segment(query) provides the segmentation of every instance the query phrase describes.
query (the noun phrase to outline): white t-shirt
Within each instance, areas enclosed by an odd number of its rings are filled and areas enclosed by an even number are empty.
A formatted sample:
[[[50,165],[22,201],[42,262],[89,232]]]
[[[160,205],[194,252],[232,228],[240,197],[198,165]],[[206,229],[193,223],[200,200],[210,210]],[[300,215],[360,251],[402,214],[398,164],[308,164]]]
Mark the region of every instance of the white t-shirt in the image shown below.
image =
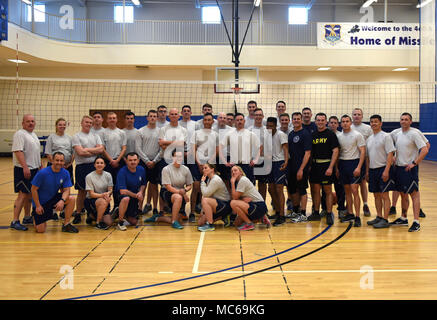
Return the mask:
[[[162,185],[171,185],[171,186],[179,189],[184,187],[186,185],[191,185],[193,182],[192,176],[190,171],[187,166],[181,165],[178,169],[172,164],[168,164],[162,171]]]
[[[220,145],[224,145],[226,144],[221,142],[224,141],[225,138],[228,133],[233,130],[237,130],[233,127],[231,127],[227,125],[226,126],[225,128],[218,128],[217,126],[218,137]],[[226,156],[230,156],[230,148],[228,144],[224,149],[223,151],[223,155]]]
[[[49,136],[46,143],[45,152],[46,155],[53,155],[53,153],[58,152],[62,152],[64,155],[65,163],[70,163],[72,158],[73,149],[72,144],[72,137],[66,134],[59,136],[58,134],[54,133]]]
[[[393,141],[390,135],[383,131],[381,131],[376,134],[372,134],[366,141],[367,148],[367,152],[369,159],[369,168],[374,169],[378,168],[385,167],[387,163],[387,157],[390,152],[394,152],[396,150],[394,146]]]
[[[88,134],[81,131],[77,133],[72,137],[72,142],[73,150],[75,146],[81,146],[84,148],[94,148],[98,146],[96,145],[102,145],[102,141],[98,135],[91,132],[91,130]],[[89,157],[85,157],[79,156],[75,150],[74,151],[76,165],[78,165],[88,163],[93,163],[97,155],[93,155]]]
[[[225,136],[221,144],[221,145],[225,147],[229,145],[230,149],[230,161],[234,163],[238,163],[249,164],[250,162],[256,155],[259,152],[260,144],[259,138],[252,132],[247,129],[242,129],[240,130],[230,130]]]
[[[411,130],[411,128],[405,132],[401,130],[396,133],[391,134],[396,148],[396,166],[406,166],[412,163],[416,158],[418,154],[420,149],[427,145],[421,136],[417,131],[419,130]]]
[[[238,182],[238,183],[236,187],[236,191],[242,193],[242,197],[247,197],[251,198],[253,202],[264,202],[264,200],[260,193],[258,192],[253,184],[247,177],[243,176],[242,176]]]
[[[281,161],[285,160],[283,148],[282,148],[284,144],[288,144],[288,137],[285,133],[280,130],[277,130],[274,136],[272,136],[272,161],[274,162]]]
[[[169,121],[165,120],[164,122],[160,122],[159,120],[156,121],[156,125],[159,129],[160,128],[164,127],[169,124]]]
[[[196,123],[196,130],[199,130],[204,128],[203,119],[204,118],[197,120]],[[215,130],[218,125],[218,123],[216,119],[213,120],[212,129]]]
[[[358,125],[352,124],[351,127],[352,129],[357,131],[361,133],[365,140],[367,140],[369,136],[373,134],[373,131],[370,126],[364,123],[361,123],[361,124],[357,126]]]
[[[192,137],[197,129],[197,125],[196,121],[190,120],[189,121],[179,120],[178,122],[180,126],[186,129],[187,131],[187,144],[186,148],[188,153],[191,149],[191,145],[190,140],[191,142]]]
[[[152,161],[156,163],[160,161],[161,157],[160,156],[160,151],[161,149],[159,145],[159,133],[160,129],[156,127],[152,129],[147,126],[145,126],[139,129],[136,137],[135,150],[138,154],[141,160],[145,163]]]
[[[103,142],[103,134],[105,130],[104,126],[103,128],[102,126],[101,128],[96,130],[94,127],[91,127],[90,132],[91,132],[99,136],[102,142]]]
[[[159,139],[162,139],[166,141],[183,141],[185,142],[184,151],[187,151],[187,130],[181,126],[180,125],[176,126],[171,126],[173,125],[169,124],[167,126],[160,128],[159,135]],[[163,149],[161,149],[161,158],[167,157],[166,158],[167,162],[170,163],[171,161],[171,154],[165,157],[165,153]],[[170,145],[168,145],[166,150],[169,150]]]
[[[201,182],[201,188],[202,196],[206,197],[210,197],[225,201],[229,201],[230,200],[230,196],[225,184],[221,178],[217,175],[214,175],[212,179],[207,182],[209,183],[203,182],[205,181]]]
[[[93,191],[100,194],[107,192],[109,187],[113,187],[113,182],[111,174],[109,172],[103,171],[101,175],[99,175],[95,170],[87,175],[85,180],[86,182],[86,190],[89,191]],[[91,198],[91,197],[87,191],[87,198]]]
[[[118,128],[112,129],[111,130],[108,126],[103,134],[103,140],[102,142],[105,147],[107,152],[110,156],[113,159],[117,159],[121,152],[122,147],[127,145],[127,140],[126,133],[122,130]]]
[[[245,128],[249,128],[254,125],[255,121],[255,118],[250,118],[249,116],[245,116]]]
[[[124,154],[127,154],[131,152],[135,152],[136,150],[135,143],[138,132],[138,128],[137,130],[136,128],[130,129],[125,128],[121,131],[125,132],[127,140],[126,147],[126,153]]]
[[[346,133],[343,131],[339,134],[337,136],[339,142],[340,148],[339,160],[352,160],[360,158],[360,154],[359,147],[367,146],[366,145],[364,138],[362,134],[355,130],[351,130],[350,132]]]
[[[17,167],[22,167],[16,158],[14,151],[22,151],[24,155],[25,161],[29,169],[35,169],[40,168],[41,164],[40,147],[40,142],[38,136],[33,132],[29,132],[25,129],[21,129],[14,133],[12,146],[13,158],[13,165]]]
[[[197,145],[196,155],[198,160],[201,164],[207,163],[216,163],[216,156],[212,156],[216,154],[216,148],[219,144],[218,143],[218,134],[214,130],[208,129],[198,129],[191,137],[190,146]]]
[[[429,141],[426,137],[419,129],[412,127],[410,127],[410,130],[416,131],[422,138],[425,143],[425,144],[429,143]],[[402,128],[399,128],[395,129],[390,133],[392,136],[402,131]]]

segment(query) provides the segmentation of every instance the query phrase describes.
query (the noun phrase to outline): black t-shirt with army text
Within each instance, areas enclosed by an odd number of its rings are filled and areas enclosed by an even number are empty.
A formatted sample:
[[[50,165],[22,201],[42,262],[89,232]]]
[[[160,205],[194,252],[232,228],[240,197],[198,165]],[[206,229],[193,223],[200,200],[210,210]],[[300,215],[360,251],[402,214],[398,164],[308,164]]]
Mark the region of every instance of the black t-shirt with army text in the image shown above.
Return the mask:
[[[312,159],[331,159],[332,155],[332,150],[337,147],[339,147],[339,143],[336,134],[329,129],[325,129],[325,130],[321,132],[317,130],[313,132],[312,137]]]

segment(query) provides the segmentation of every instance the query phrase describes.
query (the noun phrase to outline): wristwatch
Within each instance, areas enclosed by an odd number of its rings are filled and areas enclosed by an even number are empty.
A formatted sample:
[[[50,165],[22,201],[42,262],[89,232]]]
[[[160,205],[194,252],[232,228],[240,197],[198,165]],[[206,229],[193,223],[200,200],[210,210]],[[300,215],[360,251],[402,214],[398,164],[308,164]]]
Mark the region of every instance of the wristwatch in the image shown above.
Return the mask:
[[[411,162],[416,166],[417,166],[417,163],[414,161]]]

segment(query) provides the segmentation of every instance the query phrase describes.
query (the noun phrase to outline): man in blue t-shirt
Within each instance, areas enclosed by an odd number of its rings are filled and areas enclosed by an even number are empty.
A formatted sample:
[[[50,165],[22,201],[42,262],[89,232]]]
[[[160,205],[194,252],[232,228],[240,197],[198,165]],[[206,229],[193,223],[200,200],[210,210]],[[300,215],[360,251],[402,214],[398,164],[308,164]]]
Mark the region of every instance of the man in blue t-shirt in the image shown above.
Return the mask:
[[[312,117],[312,110],[308,107],[304,107],[302,110],[302,127],[307,130],[311,134],[317,131],[317,127],[315,123],[311,121]]]
[[[32,212],[36,232],[41,233],[45,232],[46,228],[46,221],[51,220],[55,212],[64,210],[65,214],[65,219],[62,228],[62,232],[78,233],[78,229],[69,223],[73,212],[75,204],[75,197],[70,195],[70,188],[72,185],[69,172],[64,167],[65,161],[63,152],[54,152],[52,165],[39,171],[31,182],[32,186],[31,189],[33,210]]]
[[[137,217],[139,212],[141,212],[142,204],[145,196],[143,196],[146,184],[146,177],[145,170],[142,166],[138,166],[139,162],[139,157],[137,153],[133,152],[127,154],[126,159],[126,166],[120,169],[117,176],[116,189],[117,197],[118,195],[120,201],[119,206],[119,222],[117,226],[119,230],[126,231],[126,226],[131,225],[136,225],[138,221]],[[125,218],[126,215],[127,221]]]
[[[288,165],[288,191],[292,199],[294,216],[292,218],[292,222],[297,222],[306,221],[307,190],[308,186],[308,174],[309,160],[311,155],[312,143],[312,137],[308,130],[305,130],[302,125],[302,115],[299,111],[292,114],[292,120],[293,128],[288,137],[288,142],[290,159]]]

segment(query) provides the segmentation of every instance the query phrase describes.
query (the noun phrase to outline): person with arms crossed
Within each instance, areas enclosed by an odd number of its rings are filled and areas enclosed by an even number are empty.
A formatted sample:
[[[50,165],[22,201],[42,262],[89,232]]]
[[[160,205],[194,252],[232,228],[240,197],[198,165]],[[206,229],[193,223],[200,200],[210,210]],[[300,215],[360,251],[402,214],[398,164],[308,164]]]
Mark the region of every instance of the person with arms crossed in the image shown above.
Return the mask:
[[[396,149],[395,172],[395,180],[397,191],[401,193],[402,208],[405,208],[405,214],[408,207],[408,194],[412,200],[414,220],[408,231],[413,232],[420,231],[420,224],[419,220],[420,208],[420,199],[419,186],[418,167],[419,163],[423,160],[429,151],[425,143],[419,133],[415,130],[411,130],[412,118],[411,114],[406,112],[401,115],[400,122],[402,130],[392,136]],[[405,215],[390,223],[391,226],[408,226],[408,220]]]
[[[34,116],[30,114],[25,114],[22,119],[22,128],[16,132],[13,137],[12,148],[14,172],[14,192],[18,194],[14,204],[13,219],[10,225],[11,229],[22,231],[29,230],[24,224],[32,224],[33,220],[31,214],[31,202],[32,198],[31,191],[31,182],[41,167],[40,144],[38,137],[34,131],[36,124]],[[24,206],[25,215],[23,219],[23,224],[20,223],[19,216]]]
[[[37,173],[32,181],[32,185],[31,190],[33,202],[33,214],[35,229],[37,233],[45,233],[47,225],[46,221],[51,220],[55,211],[65,211],[65,217],[61,232],[78,233],[78,230],[69,222],[75,206],[75,197],[70,195],[70,188],[72,184],[68,171],[64,169],[65,161],[63,152],[55,152],[52,156],[53,164],[49,167],[44,168]]]
[[[340,146],[340,154],[337,169],[337,174],[340,181],[344,186],[346,201],[347,213],[341,220],[341,222],[346,222],[354,220],[354,227],[361,227],[360,210],[360,198],[358,189],[361,181],[361,169],[366,158],[366,144],[363,136],[357,131],[351,129],[352,119],[347,115],[343,115],[341,118],[341,124],[343,131],[338,135],[338,139]],[[355,208],[355,216],[353,213]]]
[[[99,136],[102,142],[103,140],[103,134],[105,130],[106,129],[102,126],[104,121],[103,113],[99,111],[95,111],[92,116],[93,122],[92,128],[89,130],[93,133]]]
[[[370,123],[373,133],[368,138],[366,142],[367,148],[367,155],[366,178],[369,183],[369,192],[374,193],[374,197],[377,214],[376,218],[366,223],[373,226],[375,228],[389,228],[388,218],[390,207],[389,191],[394,189],[394,180],[393,164],[395,148],[391,136],[382,130],[382,119],[380,115],[372,115],[370,118]]]

